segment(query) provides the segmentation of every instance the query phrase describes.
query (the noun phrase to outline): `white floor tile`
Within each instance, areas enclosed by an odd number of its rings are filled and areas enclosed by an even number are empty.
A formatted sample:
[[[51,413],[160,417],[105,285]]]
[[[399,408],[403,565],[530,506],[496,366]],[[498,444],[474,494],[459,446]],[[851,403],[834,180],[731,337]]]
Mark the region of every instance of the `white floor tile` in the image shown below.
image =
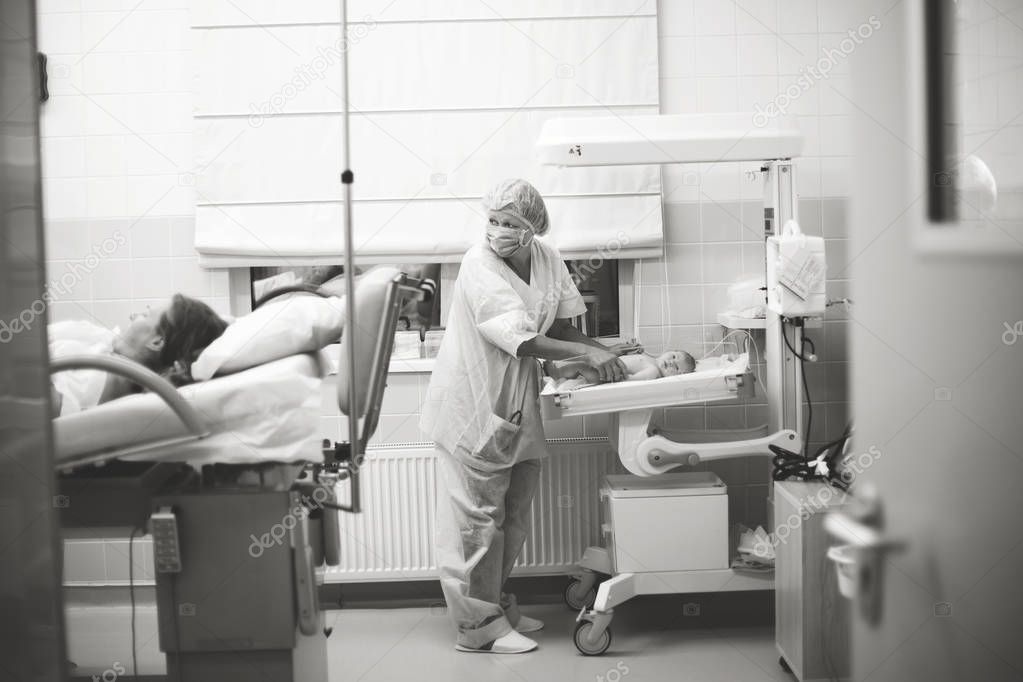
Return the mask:
[[[521,655],[468,654],[455,651],[453,626],[441,609],[433,608],[340,610],[334,613],[334,633],[328,641],[330,680],[359,680],[366,682],[390,680],[441,680],[474,679],[523,682],[615,680],[638,682],[684,679],[688,682],[737,682],[791,679],[779,669],[772,627],[732,629],[684,629],[645,624],[638,613],[612,621],[613,639],[609,652],[599,657],[580,656],[572,642],[575,614],[560,605],[525,607],[524,611],[545,621],[545,629],[531,635],[541,645],[537,651]]]

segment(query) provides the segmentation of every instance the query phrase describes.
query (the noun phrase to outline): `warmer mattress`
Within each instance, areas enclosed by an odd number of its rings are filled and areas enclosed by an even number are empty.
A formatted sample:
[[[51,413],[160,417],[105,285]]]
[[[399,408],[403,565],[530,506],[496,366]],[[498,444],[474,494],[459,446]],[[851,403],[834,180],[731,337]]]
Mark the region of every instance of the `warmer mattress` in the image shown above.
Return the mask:
[[[198,413],[211,434],[206,438],[134,455],[125,459],[185,462],[197,467],[210,463],[248,464],[271,462],[317,461],[321,460],[319,419],[321,408],[320,384],[323,371],[320,358],[312,353],[288,357],[234,374],[180,388],[179,392]],[[54,420],[57,464],[76,456],[91,453],[111,452],[114,457],[119,451],[154,441],[188,436],[189,432],[169,407],[156,394],[146,393],[126,397]]]
[[[558,383],[548,377],[539,398],[544,419],[555,419],[578,415],[596,414],[709,401],[733,399],[739,396],[741,390],[750,391],[753,378],[749,375],[748,354],[743,354],[734,359],[718,357],[701,360],[693,373],[650,380],[588,385],[576,378]]]

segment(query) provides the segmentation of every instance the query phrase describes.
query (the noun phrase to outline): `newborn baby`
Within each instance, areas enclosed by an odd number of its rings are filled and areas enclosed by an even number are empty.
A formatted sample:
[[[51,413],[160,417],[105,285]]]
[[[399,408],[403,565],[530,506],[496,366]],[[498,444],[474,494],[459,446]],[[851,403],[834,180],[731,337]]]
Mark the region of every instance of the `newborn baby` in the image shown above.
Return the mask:
[[[648,380],[694,372],[696,364],[694,358],[686,351],[668,351],[655,358],[646,354],[624,355],[620,357],[628,373],[626,381]],[[544,362],[545,371],[556,379],[566,379],[581,378],[592,384],[600,383],[598,371],[584,363],[572,360],[560,362]]]

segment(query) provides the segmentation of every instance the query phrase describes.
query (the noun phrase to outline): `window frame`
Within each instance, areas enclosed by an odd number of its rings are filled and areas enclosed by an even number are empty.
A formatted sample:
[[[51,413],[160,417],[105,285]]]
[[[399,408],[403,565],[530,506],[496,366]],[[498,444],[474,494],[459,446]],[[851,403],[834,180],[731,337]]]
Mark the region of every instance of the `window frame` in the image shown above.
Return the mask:
[[[624,340],[631,337],[635,328],[635,317],[637,305],[635,279],[636,261],[632,259],[618,259],[618,283],[619,337],[598,337],[607,340]],[[228,289],[230,314],[238,318],[252,311],[251,284],[252,286],[251,272],[249,267],[228,268]],[[449,292],[457,277],[459,263],[442,263],[441,268],[441,281],[437,286],[442,290],[445,286]],[[440,319],[443,333],[451,303],[451,296],[442,295]],[[393,362],[391,371],[396,371]]]

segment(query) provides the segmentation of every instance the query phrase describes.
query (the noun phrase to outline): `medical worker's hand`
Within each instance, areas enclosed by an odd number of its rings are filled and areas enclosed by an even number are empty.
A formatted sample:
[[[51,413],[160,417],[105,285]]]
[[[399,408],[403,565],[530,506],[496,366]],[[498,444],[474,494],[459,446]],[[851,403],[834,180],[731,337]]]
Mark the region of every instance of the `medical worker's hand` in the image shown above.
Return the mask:
[[[616,382],[624,380],[627,376],[627,372],[624,364],[617,355],[607,350],[595,348],[590,348],[586,354],[586,362],[592,367],[598,371],[601,382]]]
[[[634,339],[626,342],[615,344],[609,347],[608,350],[617,356],[635,354],[639,354],[643,352],[643,346]]]

